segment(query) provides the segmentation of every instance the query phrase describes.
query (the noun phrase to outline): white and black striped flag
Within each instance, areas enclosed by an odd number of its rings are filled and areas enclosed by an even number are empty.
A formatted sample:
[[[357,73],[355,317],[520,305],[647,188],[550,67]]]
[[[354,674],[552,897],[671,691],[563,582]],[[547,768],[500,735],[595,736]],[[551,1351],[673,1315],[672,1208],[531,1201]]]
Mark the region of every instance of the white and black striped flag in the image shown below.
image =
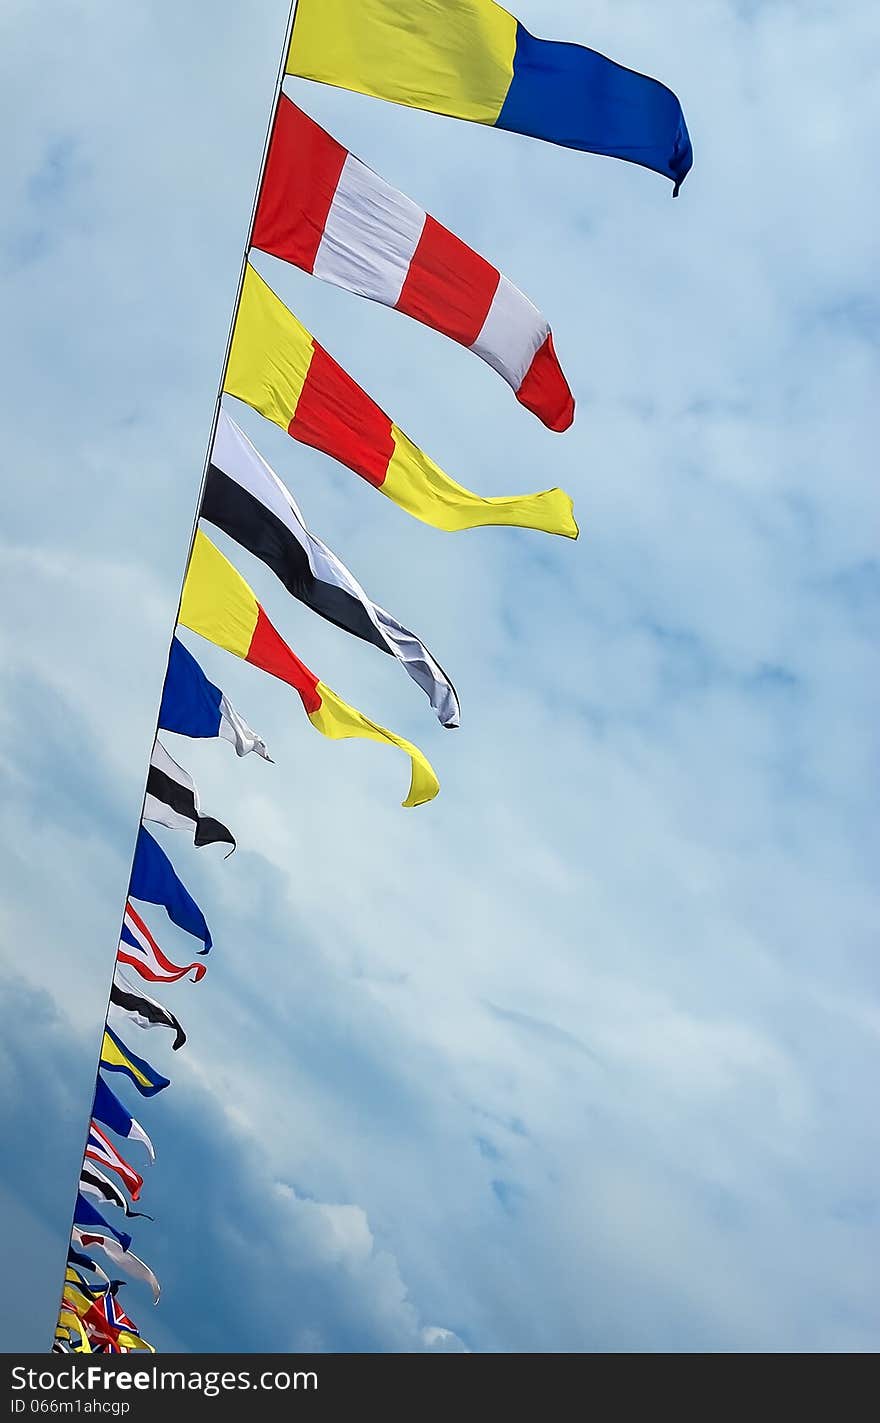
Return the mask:
[[[104,1204],[115,1204],[128,1216],[135,1217],[141,1216],[152,1220],[142,1212],[132,1210],[122,1190],[91,1161],[85,1160],[82,1167],[79,1186],[80,1192]]]
[[[173,1050],[178,1050],[186,1041],[186,1034],[176,1016],[169,1010],[131,983],[117,965],[111,989],[110,1000],[111,1005],[143,1029],[162,1025],[174,1031],[175,1035]]]
[[[201,814],[199,796],[192,778],[171,758],[157,738],[154,744],[149,768],[146,799],[143,818],[171,828],[194,832],[194,843],[198,847],[217,842],[228,843],[235,850],[236,842],[228,828],[215,819]]]

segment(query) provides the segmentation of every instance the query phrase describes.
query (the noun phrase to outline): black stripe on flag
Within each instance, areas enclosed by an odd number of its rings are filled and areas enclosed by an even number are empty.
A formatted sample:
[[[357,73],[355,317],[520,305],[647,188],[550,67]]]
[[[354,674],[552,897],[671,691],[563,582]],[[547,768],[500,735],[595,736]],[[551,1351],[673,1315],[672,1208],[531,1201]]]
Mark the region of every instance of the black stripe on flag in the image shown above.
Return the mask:
[[[217,527],[267,565],[292,595],[333,624],[391,655],[391,650],[371,620],[359,599],[342,587],[317,579],[312,571],[305,548],[278,516],[248,490],[212,463],[208,470],[200,516]]]
[[[81,1172],[80,1180],[88,1183],[95,1187],[104,1201],[117,1205],[129,1217],[153,1218],[145,1213],[132,1210],[122,1191],[111,1182],[96,1174],[84,1163]]]
[[[212,843],[227,843],[236,849],[236,842],[229,829],[213,817],[202,816],[196,811],[194,790],[182,784],[152,764],[148,771],[147,793],[177,813],[193,821],[195,829],[194,842],[198,848]]]
[[[136,994],[124,987],[114,977],[110,997],[110,1002],[124,1011],[144,1019],[151,1025],[165,1026],[175,1031],[175,1039],[172,1050],[178,1050],[186,1041],[186,1034],[176,1016],[166,1008],[149,998]]]

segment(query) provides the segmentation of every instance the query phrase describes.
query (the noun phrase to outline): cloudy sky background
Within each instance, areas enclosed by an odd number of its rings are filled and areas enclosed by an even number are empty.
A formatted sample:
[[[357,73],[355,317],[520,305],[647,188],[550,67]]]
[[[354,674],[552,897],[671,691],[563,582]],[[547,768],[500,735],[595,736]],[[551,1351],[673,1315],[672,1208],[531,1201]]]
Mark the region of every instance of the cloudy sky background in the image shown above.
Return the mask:
[[[341,695],[425,749],[443,782],[436,803],[404,812],[405,760],[385,748],[319,738],[290,691],[188,634],[203,667],[268,742],[277,765],[237,759],[225,742],[165,741],[240,842],[232,859],[158,831],[208,918],[216,941],[205,981],[159,990],[191,1035],[177,1056],[160,1032],[128,1037],[174,1084],[149,1103],[119,1088],[158,1146],[134,1243],[164,1281],[160,1308],[133,1282],[124,1303],[158,1347],[185,1350],[873,1350],[879,1325],[876,709],[877,501],[873,460],[878,338],[875,166],[880,20],[868,0],[517,1],[532,32],[583,41],[667,82],[682,96],[697,159],[681,195],[646,171],[298,82],[287,90],[343,142],[499,265],[547,312],[579,406],[574,430],[555,437],[524,411],[490,369],[426,329],[261,256],[255,264],[327,348],[454,478],[488,495],[563,485],[575,498],[579,543],[501,528],[448,536],[421,526],[348,472],[232,403],[233,413],[287,482],[310,521],[382,604],[421,634],[459,686],[464,725],[449,734],[395,664],[311,616],[243,551],[233,557],[294,649]],[[5,1227],[4,1348],[49,1347],[88,1099],[163,668],[287,9],[285,0],[204,6],[59,0],[51,27],[29,0],[6,0],[1,17],[0,411],[5,493],[0,539],[0,947],[3,953],[0,1189]],[[172,957],[190,945],[154,912],[149,921]]]

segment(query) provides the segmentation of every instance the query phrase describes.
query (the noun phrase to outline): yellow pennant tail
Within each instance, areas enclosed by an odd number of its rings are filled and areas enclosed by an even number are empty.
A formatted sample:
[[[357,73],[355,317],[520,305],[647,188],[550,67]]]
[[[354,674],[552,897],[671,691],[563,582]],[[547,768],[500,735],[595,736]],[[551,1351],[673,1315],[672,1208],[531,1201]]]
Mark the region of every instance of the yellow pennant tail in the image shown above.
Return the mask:
[[[309,718],[317,729],[330,739],[364,738],[397,746],[409,756],[411,767],[411,781],[408,794],[402,805],[406,807],[414,807],[432,800],[439,793],[439,781],[430,763],[417,747],[405,739],[375,723],[345,702],[323,683],[318,682],[317,691],[321,698],[321,707],[309,714]]]
[[[573,515],[573,503],[568,494],[557,488],[534,494],[515,496],[482,497],[460,485],[444,472],[395,425],[392,430],[395,448],[381,490],[413,516],[441,530],[453,532],[475,527],[506,525],[526,528],[577,539],[578,528]]]

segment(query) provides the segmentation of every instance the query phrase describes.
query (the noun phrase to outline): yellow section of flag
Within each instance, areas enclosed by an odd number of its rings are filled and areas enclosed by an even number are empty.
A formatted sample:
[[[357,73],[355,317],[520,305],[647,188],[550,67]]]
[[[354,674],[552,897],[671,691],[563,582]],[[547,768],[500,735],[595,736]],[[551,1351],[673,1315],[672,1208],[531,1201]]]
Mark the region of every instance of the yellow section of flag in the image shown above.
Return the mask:
[[[294,415],[310,365],[314,349],[310,334],[271,289],[255,269],[248,262],[245,276],[224,385],[225,392],[244,401],[286,431]]]
[[[516,19],[491,0],[299,0],[287,63],[289,73],[405,105],[476,122],[495,124],[512,81],[517,32]]]

